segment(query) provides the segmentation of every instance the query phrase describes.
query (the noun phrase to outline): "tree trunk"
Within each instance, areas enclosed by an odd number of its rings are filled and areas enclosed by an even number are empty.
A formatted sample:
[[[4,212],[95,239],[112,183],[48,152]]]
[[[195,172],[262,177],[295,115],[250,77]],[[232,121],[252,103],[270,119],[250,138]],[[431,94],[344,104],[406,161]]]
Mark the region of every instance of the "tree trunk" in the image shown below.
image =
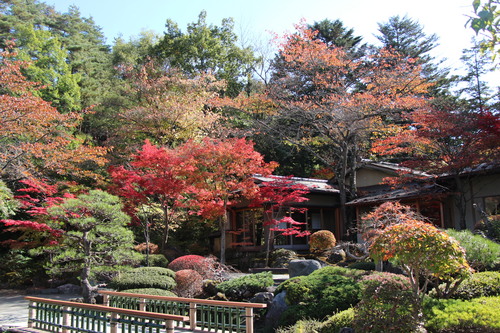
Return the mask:
[[[161,247],[162,254],[166,250],[166,246],[168,241],[169,235],[169,210],[168,205],[163,205],[164,221],[164,229],[162,242]]]
[[[88,238],[88,231],[84,231],[82,239],[84,250],[84,266],[82,269],[81,274],[82,294],[84,303],[92,303],[94,289],[90,283],[89,278],[90,276],[91,264],[90,260],[91,256],[91,242]]]
[[[459,175],[455,175],[454,178],[456,189],[457,195],[455,198],[455,204],[459,213],[459,230],[463,230],[467,228],[466,223],[466,205],[467,201],[465,195],[464,185]]]
[[[223,216],[219,219],[219,228],[221,233],[220,242],[220,262],[225,265],[226,258],[225,254],[226,248],[226,232],[225,227],[227,223],[228,219],[227,212],[227,199],[224,199],[224,212]]]

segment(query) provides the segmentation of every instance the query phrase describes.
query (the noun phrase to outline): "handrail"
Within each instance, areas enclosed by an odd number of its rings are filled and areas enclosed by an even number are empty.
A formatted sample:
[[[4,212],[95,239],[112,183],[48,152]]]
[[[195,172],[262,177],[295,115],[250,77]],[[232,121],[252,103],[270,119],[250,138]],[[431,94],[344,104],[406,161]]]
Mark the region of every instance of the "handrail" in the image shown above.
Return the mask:
[[[186,303],[190,307],[185,310],[189,315],[189,324],[191,330],[200,329],[207,329],[210,331],[214,328],[211,319],[211,311],[220,311],[217,309],[225,308],[231,313],[233,309],[240,309],[245,311],[236,315],[237,327],[244,328],[244,332],[249,333],[253,333],[254,329],[254,315],[253,308],[262,309],[267,307],[267,304],[259,303],[252,303],[228,301],[221,301],[201,299],[188,298],[169,296],[157,296],[144,294],[128,293],[105,290],[98,290],[104,297],[103,303],[109,306],[110,297],[117,296],[115,297],[134,298],[138,299],[138,306],[139,310],[143,310],[156,311],[147,305],[146,299],[152,302],[159,301],[168,302],[178,304]],[[244,326],[240,326],[240,322],[244,322]],[[199,312],[200,318],[196,313]],[[245,321],[239,321],[243,319]]]
[[[170,296],[159,296],[143,294],[129,293],[119,292],[104,290],[99,290],[98,293],[103,295],[118,296],[159,300],[178,302],[182,302],[202,304],[223,306],[245,308],[266,308],[268,304],[260,303],[238,302],[232,301],[228,301],[210,300],[204,299],[186,298]]]
[[[110,314],[110,317],[105,316],[99,319],[110,323],[111,327],[110,333],[117,333],[117,324],[124,321],[120,319],[120,316],[128,316],[162,321],[167,332],[174,332],[174,321],[189,321],[189,317],[187,316],[142,311],[138,310],[127,309],[91,304],[67,301],[63,301],[36,297],[27,296],[23,298],[30,302],[28,324],[28,328],[33,328],[35,322],[40,322],[45,325],[52,326],[61,327],[63,333],[71,331],[88,331],[88,329],[72,326],[74,321],[70,317],[71,309],[85,309]],[[44,314],[44,320],[40,320],[39,318],[35,318],[34,309],[38,311],[50,311],[52,315]],[[38,304],[44,304],[60,306],[59,310],[55,309],[41,309]],[[104,328],[102,332],[107,332]],[[36,306],[33,305],[35,302]]]

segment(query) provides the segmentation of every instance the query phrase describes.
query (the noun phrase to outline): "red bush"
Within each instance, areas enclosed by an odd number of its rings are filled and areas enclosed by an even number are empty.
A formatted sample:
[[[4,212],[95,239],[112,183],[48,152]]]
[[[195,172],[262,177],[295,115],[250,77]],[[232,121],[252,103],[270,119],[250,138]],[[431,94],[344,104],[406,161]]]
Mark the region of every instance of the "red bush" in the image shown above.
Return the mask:
[[[176,272],[175,279],[177,286],[173,291],[180,297],[195,297],[201,295],[203,291],[203,278],[197,271],[190,269],[184,269]]]
[[[186,255],[177,258],[171,262],[168,266],[168,268],[174,271],[189,270],[193,270],[200,274],[204,278],[208,279],[212,277],[214,271],[213,262],[210,258],[206,258],[202,256],[196,255]]]

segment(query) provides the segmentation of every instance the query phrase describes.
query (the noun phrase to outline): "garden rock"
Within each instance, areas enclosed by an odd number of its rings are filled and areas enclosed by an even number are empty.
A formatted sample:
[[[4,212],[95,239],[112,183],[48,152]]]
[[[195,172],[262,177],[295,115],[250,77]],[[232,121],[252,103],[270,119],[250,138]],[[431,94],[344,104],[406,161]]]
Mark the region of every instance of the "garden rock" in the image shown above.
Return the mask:
[[[252,303],[260,303],[267,304],[268,307],[270,307],[272,303],[274,298],[274,294],[270,292],[260,292],[256,294],[250,299],[251,304]]]
[[[81,294],[82,289],[80,286],[72,284],[65,284],[58,287],[57,288],[58,292],[62,294]]]
[[[332,264],[336,264],[342,262],[346,259],[346,254],[344,250],[340,249],[333,249],[331,253],[329,255],[327,259],[327,262]]]
[[[306,276],[319,269],[322,267],[320,262],[316,260],[310,259],[306,259],[300,260],[292,260],[289,264],[288,270],[289,272],[289,277],[292,278],[298,276]]]
[[[286,296],[286,291],[283,291],[275,296],[270,306],[266,315],[265,322],[265,327],[274,328],[276,327],[282,314],[288,307],[285,300]]]

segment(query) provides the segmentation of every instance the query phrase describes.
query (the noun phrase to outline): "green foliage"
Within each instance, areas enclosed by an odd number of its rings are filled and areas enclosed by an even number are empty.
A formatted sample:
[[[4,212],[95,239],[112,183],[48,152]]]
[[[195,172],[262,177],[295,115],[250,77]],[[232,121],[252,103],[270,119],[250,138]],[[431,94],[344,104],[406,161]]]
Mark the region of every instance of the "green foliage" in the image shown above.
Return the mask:
[[[474,274],[473,274],[468,278],[463,281],[457,289],[450,297],[458,299],[469,300],[475,298],[487,296],[500,296],[500,272],[479,272]]]
[[[176,284],[174,279],[176,274],[173,271],[166,268],[156,267],[142,267],[124,272],[116,276],[109,284],[110,287],[119,291],[128,289],[147,288],[154,288],[167,290],[171,290],[175,288]]]
[[[479,232],[488,238],[498,243],[500,243],[500,215],[491,215],[493,216],[489,216],[488,221],[482,220],[477,223],[474,228],[474,232]]]
[[[15,200],[11,191],[1,179],[0,181],[0,219],[4,219],[7,218],[15,213],[19,205],[19,203]]]
[[[336,242],[335,236],[334,235],[331,231],[327,230],[320,230],[310,235],[309,240],[310,250],[314,252],[315,251],[324,251],[331,248],[335,246]]]
[[[275,332],[278,333],[317,333],[322,324],[320,321],[311,319],[308,320],[306,319],[302,320],[300,320],[293,325],[288,327],[281,327],[277,328]]]
[[[430,332],[498,332],[500,329],[500,316],[497,315],[500,313],[500,296],[494,297],[483,297],[470,300],[452,300],[454,299],[442,300],[428,299],[424,304],[425,327]]]
[[[362,281],[363,287],[363,295],[361,301],[355,306],[356,314],[353,323],[353,327],[356,331],[363,332],[417,332],[420,322],[420,302],[413,293],[409,280],[405,276],[388,273],[377,273],[364,277]]]
[[[458,241],[465,250],[466,254],[466,258],[470,266],[474,269],[480,271],[493,269],[500,264],[500,244],[494,242],[479,235],[474,234],[469,230],[464,230],[458,231],[453,229],[449,229],[445,231],[452,237]]]
[[[270,266],[273,267],[288,267],[289,262],[294,259],[298,259],[297,253],[291,250],[282,248],[281,248],[273,250],[270,254]]]
[[[276,293],[286,290],[286,301],[289,307],[284,313],[280,321],[281,325],[291,325],[297,320],[306,318],[321,319],[337,311],[345,310],[358,303],[361,297],[361,285],[359,281],[362,276],[368,274],[367,272],[358,270],[329,266],[315,271],[307,276],[296,277],[288,280],[283,283],[277,288]]]
[[[352,263],[348,264],[347,268],[354,269],[369,271],[373,271],[377,268],[375,268],[375,263],[372,261],[359,261]]]
[[[236,278],[220,283],[216,288],[223,293],[229,298],[235,300],[241,300],[248,296],[252,297],[253,295],[259,292],[265,291],[274,284],[273,278],[271,272],[262,272],[260,273],[252,274]]]
[[[130,289],[122,290],[122,292],[127,293],[144,294],[146,295],[159,296],[176,297],[177,295],[172,292],[168,290],[163,289],[151,288],[139,288],[135,289]]]
[[[355,317],[355,312],[354,308],[349,308],[349,309],[341,311],[337,313],[330,317],[320,325],[318,329],[318,333],[326,333],[339,332],[342,328],[347,327],[351,327]]]
[[[20,249],[13,249],[8,252],[0,255],[0,284],[5,284],[10,287],[18,287],[32,284],[34,278],[40,279],[40,277],[43,273],[43,264],[35,258],[29,255],[26,250]]]
[[[149,258],[148,259],[150,268],[151,267],[162,267],[166,268],[168,266],[169,262],[167,258],[162,254],[149,254]],[[144,253],[141,261],[141,265],[146,265],[146,256]]]

